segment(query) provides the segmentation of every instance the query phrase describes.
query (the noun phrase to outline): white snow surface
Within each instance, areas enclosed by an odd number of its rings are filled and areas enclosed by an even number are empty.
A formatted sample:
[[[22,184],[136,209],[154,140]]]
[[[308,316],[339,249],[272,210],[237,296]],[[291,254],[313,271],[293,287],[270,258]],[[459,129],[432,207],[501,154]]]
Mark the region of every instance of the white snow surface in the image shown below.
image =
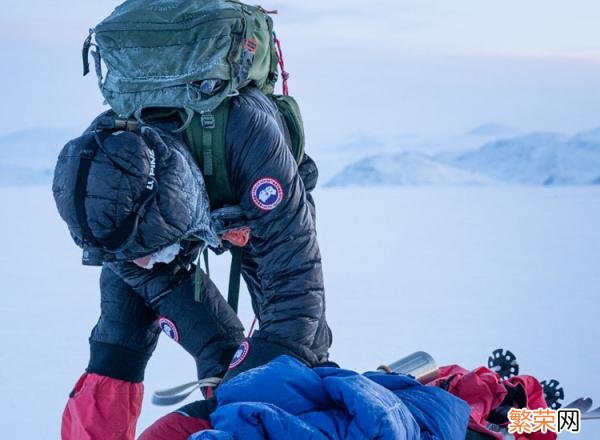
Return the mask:
[[[69,139],[77,136],[81,130],[71,130],[39,127],[17,131],[0,135],[0,186],[17,186],[25,184],[43,184],[51,181],[54,166],[59,153],[63,146]]]
[[[600,328],[597,322],[600,300],[600,188],[596,187],[493,187],[320,189],[316,192],[318,228],[326,281],[328,317],[334,336],[331,357],[345,367],[364,372],[420,349],[430,352],[440,364],[457,363],[470,368],[484,364],[491,350],[500,347],[510,348],[519,358],[522,373],[561,380],[568,401],[581,396],[593,396],[600,404]],[[0,244],[0,282],[2,322],[0,329],[0,409],[4,439],[58,439],[61,413],[71,388],[87,364],[88,350],[87,337],[99,314],[98,269],[80,266],[80,255],[56,211],[49,187],[0,188]],[[194,379],[194,362],[175,342],[163,336],[147,370],[145,402],[139,424],[140,430],[169,410],[150,404],[150,392]],[[224,290],[229,258],[223,257],[211,260],[215,280]],[[581,433],[574,439],[600,439],[600,421],[584,423]],[[248,326],[252,318],[246,291],[242,291],[241,320]]]

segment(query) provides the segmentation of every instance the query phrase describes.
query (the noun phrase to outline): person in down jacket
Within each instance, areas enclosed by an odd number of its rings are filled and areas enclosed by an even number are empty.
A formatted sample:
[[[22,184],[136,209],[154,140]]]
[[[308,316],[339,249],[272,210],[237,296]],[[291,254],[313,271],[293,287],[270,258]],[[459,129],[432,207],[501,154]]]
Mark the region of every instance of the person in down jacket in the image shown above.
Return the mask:
[[[317,168],[307,156],[298,167],[288,147],[289,135],[284,121],[271,101],[257,89],[249,85],[233,98],[226,134],[226,153],[229,179],[243,219],[242,235],[218,236],[211,222],[209,199],[200,170],[182,139],[173,134],[169,119],[142,128],[140,133],[121,131],[98,132],[94,130],[108,114],[102,114],[82,136],[68,143],[60,154],[54,174],[53,191],[57,207],[77,245],[84,249],[84,263],[91,253],[100,254],[103,265],[100,276],[101,314],[89,337],[90,357],[86,371],[77,383],[67,403],[62,420],[62,439],[133,439],[141,406],[144,372],[162,330],[189,352],[196,362],[198,378],[223,377],[225,381],[239,373],[264,364],[282,354],[292,355],[310,367],[327,362],[332,335],[326,322],[321,258],[316,238],[313,200],[309,193],[316,186]],[[200,271],[200,295],[195,292],[195,262],[202,244],[219,249],[228,239],[242,247],[242,275],[247,285],[260,329],[245,340],[240,321],[209,278]],[[206,427],[212,403],[209,389],[205,393],[209,399],[191,403],[157,421],[140,436],[144,439],[186,439],[192,433]]]

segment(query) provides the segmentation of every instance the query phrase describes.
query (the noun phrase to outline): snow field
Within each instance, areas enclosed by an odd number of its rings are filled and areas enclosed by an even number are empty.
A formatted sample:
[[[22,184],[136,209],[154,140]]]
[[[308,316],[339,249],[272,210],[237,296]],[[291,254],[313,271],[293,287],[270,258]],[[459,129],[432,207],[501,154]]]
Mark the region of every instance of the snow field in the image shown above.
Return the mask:
[[[557,378],[565,388],[567,401],[588,394],[600,403],[600,354],[597,343],[600,333],[597,323],[600,295],[600,188],[471,187],[450,188],[319,189],[316,193],[319,238],[323,256],[329,321],[335,335],[331,358],[345,367],[363,371],[394,360],[416,350],[427,350],[440,364],[459,363],[469,368],[484,364],[490,352],[497,347],[510,348],[519,358],[522,372],[544,379]],[[0,388],[3,394],[0,409],[6,438],[58,439],[60,416],[69,391],[87,364],[87,337],[98,316],[98,269],[80,266],[80,256],[54,206],[48,187],[0,188],[1,213],[0,218],[0,290],[2,294],[0,336]],[[172,386],[194,378],[193,360],[170,339],[162,337],[146,374],[146,396],[138,431],[169,410],[150,405],[151,390]],[[229,258],[211,258],[211,270],[218,285],[225,290]],[[597,439],[600,435],[600,421],[585,423],[578,439]],[[240,317],[248,327],[252,319],[247,293],[242,292]]]

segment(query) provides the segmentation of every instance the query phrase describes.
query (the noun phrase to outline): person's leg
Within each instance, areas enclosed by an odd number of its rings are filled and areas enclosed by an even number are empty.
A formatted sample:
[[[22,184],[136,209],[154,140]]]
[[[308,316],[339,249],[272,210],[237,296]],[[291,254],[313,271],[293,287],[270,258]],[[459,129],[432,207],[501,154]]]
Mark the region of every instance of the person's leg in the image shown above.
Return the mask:
[[[202,273],[201,280],[201,294],[199,299],[194,298],[194,279],[193,274],[181,282],[179,286],[170,293],[161,298],[153,307],[160,316],[159,322],[164,331],[194,357],[197,366],[198,378],[222,377],[226,372],[232,357],[243,339],[243,327],[234,311],[229,306],[209,277]],[[138,440],[186,440],[193,433],[210,428],[209,415],[214,408],[214,398],[191,403],[161,418],[143,432]]]
[[[233,355],[244,337],[244,329],[235,312],[231,308],[207,275],[202,272],[200,281],[201,287],[199,298],[195,298],[194,280],[195,274],[192,270],[173,291],[153,303],[152,307],[159,316],[159,324],[168,336],[176,340],[196,361],[198,378],[221,377],[225,372]]]
[[[101,316],[90,337],[90,360],[85,374],[80,378],[70,396],[63,414],[61,434],[63,440],[85,440],[100,439],[129,440],[134,438],[136,423],[140,413],[143,394],[143,380],[145,367],[156,345],[160,329],[156,323],[156,314],[119,278],[109,269],[103,268],[100,279],[101,297]]]
[[[209,417],[216,407],[215,397],[207,400],[195,401],[180,408],[176,411],[170,413],[158,420],[141,434],[138,440],[187,440],[191,434],[204,430],[212,428]]]

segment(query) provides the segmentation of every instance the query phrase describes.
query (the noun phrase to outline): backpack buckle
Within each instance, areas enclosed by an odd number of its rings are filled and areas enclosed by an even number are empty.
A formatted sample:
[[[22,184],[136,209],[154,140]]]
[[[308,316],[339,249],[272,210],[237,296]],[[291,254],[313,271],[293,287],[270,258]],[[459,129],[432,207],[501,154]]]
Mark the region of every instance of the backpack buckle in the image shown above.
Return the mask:
[[[202,113],[201,116],[201,124],[202,128],[207,129],[214,129],[216,125],[215,119],[214,115],[210,112],[206,112],[208,113]]]
[[[114,121],[114,128],[121,130],[135,132],[139,130],[139,124],[137,120],[133,119],[123,119],[115,118]]]

